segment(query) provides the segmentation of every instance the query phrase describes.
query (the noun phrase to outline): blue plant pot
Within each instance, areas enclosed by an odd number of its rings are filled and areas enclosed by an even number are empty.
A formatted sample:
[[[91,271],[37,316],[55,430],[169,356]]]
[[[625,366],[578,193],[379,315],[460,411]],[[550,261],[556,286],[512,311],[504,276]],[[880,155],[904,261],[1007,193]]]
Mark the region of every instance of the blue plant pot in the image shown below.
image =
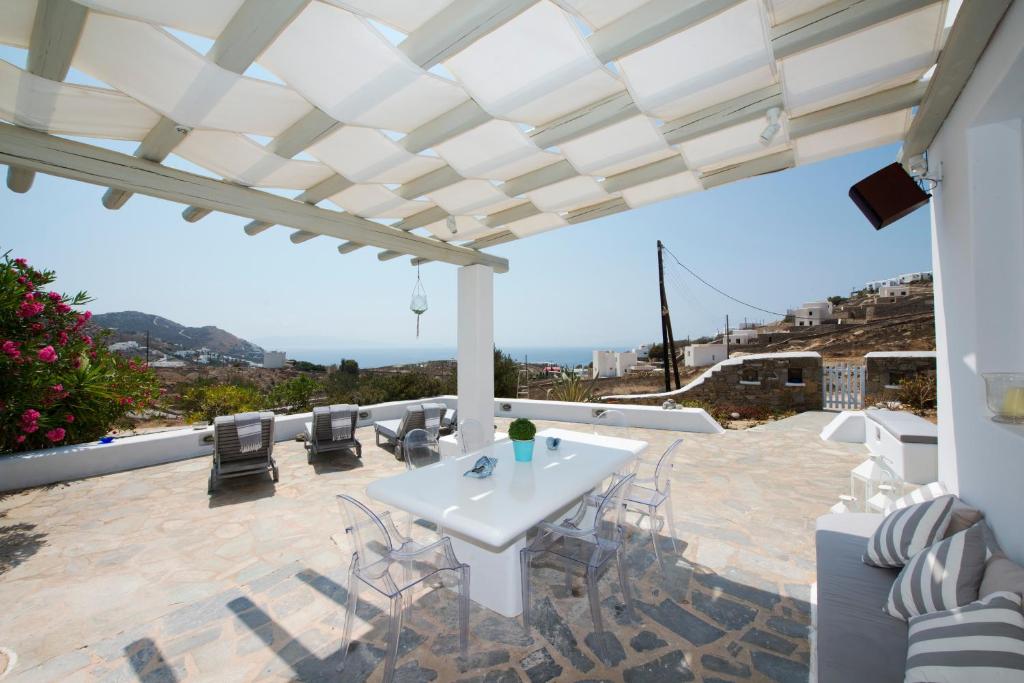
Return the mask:
[[[534,440],[525,441],[523,440],[512,440],[515,458],[516,461],[521,462],[529,462],[532,460],[534,444]]]

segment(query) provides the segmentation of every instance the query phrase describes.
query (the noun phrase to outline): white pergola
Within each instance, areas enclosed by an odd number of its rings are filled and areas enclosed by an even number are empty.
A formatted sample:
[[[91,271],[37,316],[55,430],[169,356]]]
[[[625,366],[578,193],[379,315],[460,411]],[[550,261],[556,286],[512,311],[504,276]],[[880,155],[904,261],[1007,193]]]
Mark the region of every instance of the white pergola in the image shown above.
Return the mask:
[[[103,206],[116,211],[136,192],[183,203],[183,219],[194,223],[215,210],[247,218],[244,232],[253,237],[277,225],[292,230],[291,242],[333,237],[341,254],[374,247],[381,261],[409,255],[414,263],[441,261],[463,266],[459,276],[459,391],[461,416],[491,421],[492,276],[509,262],[482,249],[692,192],[905,139],[908,156],[924,151],[948,113],[1009,0],[967,3],[956,18],[948,0],[268,0],[6,0],[0,6],[0,43],[27,50],[26,69],[0,60],[0,131],[0,163],[9,164],[7,184],[14,192],[28,192],[36,171],[105,186]],[[139,141],[134,157],[63,137]],[[172,153],[208,170],[212,177],[176,170],[161,163]],[[214,41],[202,55],[172,33],[179,30]],[[65,83],[71,67],[110,87]],[[292,200],[258,188],[295,190]]]

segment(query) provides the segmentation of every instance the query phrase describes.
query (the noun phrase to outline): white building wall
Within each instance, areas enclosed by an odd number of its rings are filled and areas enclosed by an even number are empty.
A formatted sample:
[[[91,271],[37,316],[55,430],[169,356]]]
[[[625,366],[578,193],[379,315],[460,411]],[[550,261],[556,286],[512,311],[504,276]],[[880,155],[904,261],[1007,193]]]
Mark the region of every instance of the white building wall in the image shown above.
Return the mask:
[[[939,421],[939,477],[968,502],[983,510],[1003,549],[1018,562],[1024,561],[1024,499],[1024,427],[1001,425],[990,421],[981,371],[1024,370],[1024,193],[1024,135],[1021,130],[1024,111],[1024,2],[1013,3],[929,151],[929,168],[943,177],[933,192],[933,261],[936,286],[936,314]]]
[[[685,347],[684,352],[684,365],[688,367],[702,367],[713,365],[726,359],[726,344],[696,344]]]
[[[747,345],[755,342],[758,336],[757,330],[739,330],[731,331],[729,335],[728,334],[729,343],[733,345]]]
[[[285,352],[277,351],[264,351],[263,367],[270,369],[279,369],[284,367],[286,359],[286,355]]]
[[[883,298],[897,298],[909,296],[909,289],[907,285],[888,286],[888,285],[881,288],[878,295]]]
[[[594,350],[592,377],[620,377],[625,375],[627,370],[637,365],[637,354],[633,351],[626,352],[600,351]]]

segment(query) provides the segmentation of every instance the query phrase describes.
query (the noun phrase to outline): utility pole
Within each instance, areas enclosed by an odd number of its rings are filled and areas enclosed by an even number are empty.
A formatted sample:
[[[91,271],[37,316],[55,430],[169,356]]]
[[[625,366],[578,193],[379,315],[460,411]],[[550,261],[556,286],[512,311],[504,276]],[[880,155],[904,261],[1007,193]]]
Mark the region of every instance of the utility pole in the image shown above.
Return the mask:
[[[662,241],[657,240],[659,283],[661,310],[662,334],[663,346],[665,391],[672,391],[669,364],[671,362],[674,373],[676,388],[680,388],[680,379],[668,305],[664,282],[663,249]]]
[[[730,316],[726,315],[725,320],[725,337],[726,355],[726,359],[728,359],[730,354],[729,331],[730,333],[729,324],[729,317]]]

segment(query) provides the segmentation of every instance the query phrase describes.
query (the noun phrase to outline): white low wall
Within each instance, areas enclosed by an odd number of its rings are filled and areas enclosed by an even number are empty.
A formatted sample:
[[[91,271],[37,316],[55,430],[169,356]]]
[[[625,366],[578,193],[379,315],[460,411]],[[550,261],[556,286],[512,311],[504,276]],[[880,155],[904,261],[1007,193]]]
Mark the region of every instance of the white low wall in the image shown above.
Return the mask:
[[[820,439],[842,442],[866,444],[866,418],[863,411],[842,411],[820,432]]]
[[[725,430],[702,409],[684,408],[669,410],[653,406],[612,404],[576,403],[520,399],[495,399],[495,415],[499,417],[520,418],[591,424],[595,423],[599,414],[607,409],[623,412],[628,423],[631,427],[701,433],[721,433]]]
[[[186,428],[119,438],[108,444],[93,443],[73,445],[0,457],[0,491],[9,491],[74,480],[211,455],[213,431],[212,426],[201,429]],[[540,401],[516,399],[495,399],[495,416],[593,424],[600,411],[610,408],[624,412],[631,426],[689,432],[718,433],[724,431],[704,410],[688,408],[668,411],[657,407]],[[384,403],[361,407],[357,426],[371,426],[374,422],[400,418],[408,406],[425,402],[439,402],[454,410],[458,402],[456,396],[440,396],[425,399]],[[275,417],[275,438],[277,442],[292,440],[304,431],[304,424],[312,419],[309,412]]]

